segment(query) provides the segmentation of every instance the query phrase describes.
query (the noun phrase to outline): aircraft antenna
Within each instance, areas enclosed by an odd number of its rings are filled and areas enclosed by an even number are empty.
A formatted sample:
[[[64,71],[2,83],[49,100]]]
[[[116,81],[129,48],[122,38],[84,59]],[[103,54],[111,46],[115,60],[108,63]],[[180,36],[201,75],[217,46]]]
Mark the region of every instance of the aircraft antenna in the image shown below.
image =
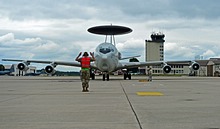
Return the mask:
[[[107,34],[105,38],[105,44],[107,41]]]
[[[116,44],[115,39],[114,35],[113,35],[114,47]]]
[[[113,42],[115,47],[115,42],[116,44],[114,35],[111,35],[110,43],[113,44]]]

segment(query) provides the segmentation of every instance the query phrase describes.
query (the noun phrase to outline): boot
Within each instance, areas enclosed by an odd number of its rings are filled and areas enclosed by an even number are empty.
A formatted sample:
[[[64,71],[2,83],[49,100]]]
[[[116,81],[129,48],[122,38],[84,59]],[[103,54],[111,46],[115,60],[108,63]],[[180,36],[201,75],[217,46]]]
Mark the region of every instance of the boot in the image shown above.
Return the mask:
[[[84,86],[82,92],[86,92],[87,91],[85,87]]]
[[[89,92],[88,87],[89,89],[89,84],[87,83],[85,88],[86,92]]]

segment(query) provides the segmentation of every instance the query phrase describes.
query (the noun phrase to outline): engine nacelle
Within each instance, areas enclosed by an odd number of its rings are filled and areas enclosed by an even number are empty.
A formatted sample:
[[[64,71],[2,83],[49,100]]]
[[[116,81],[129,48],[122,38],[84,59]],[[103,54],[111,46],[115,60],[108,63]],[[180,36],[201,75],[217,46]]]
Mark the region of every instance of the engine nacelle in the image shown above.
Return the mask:
[[[164,65],[162,69],[164,73],[170,73],[171,71],[171,66],[169,65]]]
[[[55,74],[56,70],[55,71],[54,66],[50,65],[49,65],[45,67],[45,72],[48,74],[53,74],[51,75]]]
[[[17,68],[22,71],[27,71],[29,68],[27,64],[23,62],[19,63],[18,62]]]
[[[196,62],[192,63],[189,67],[189,68],[191,71],[195,71],[199,70],[200,66],[199,63]]]
[[[0,64],[0,71],[5,71],[5,69],[4,65]]]

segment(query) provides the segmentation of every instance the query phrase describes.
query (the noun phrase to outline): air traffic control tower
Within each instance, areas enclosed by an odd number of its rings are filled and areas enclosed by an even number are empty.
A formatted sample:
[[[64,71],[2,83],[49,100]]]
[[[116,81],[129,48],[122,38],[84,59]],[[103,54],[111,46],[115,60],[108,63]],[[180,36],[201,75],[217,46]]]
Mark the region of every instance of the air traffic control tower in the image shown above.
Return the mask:
[[[151,35],[151,40],[145,40],[146,45],[145,46],[145,51],[146,53],[145,58],[146,56],[145,60],[148,61],[163,61],[164,59],[164,44],[165,40],[164,39],[165,35],[163,33],[159,32],[157,33],[153,32]]]

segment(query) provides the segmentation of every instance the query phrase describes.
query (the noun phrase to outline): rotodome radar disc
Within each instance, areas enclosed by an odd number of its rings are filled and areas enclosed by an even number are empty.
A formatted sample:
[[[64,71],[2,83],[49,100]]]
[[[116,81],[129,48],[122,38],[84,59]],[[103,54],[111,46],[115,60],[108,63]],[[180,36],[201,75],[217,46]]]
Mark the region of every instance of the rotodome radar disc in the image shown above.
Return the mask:
[[[95,34],[104,35],[119,35],[126,34],[132,32],[132,29],[131,29],[127,27],[122,26],[110,25],[105,25],[103,26],[98,26],[92,27],[88,29],[88,32]]]

